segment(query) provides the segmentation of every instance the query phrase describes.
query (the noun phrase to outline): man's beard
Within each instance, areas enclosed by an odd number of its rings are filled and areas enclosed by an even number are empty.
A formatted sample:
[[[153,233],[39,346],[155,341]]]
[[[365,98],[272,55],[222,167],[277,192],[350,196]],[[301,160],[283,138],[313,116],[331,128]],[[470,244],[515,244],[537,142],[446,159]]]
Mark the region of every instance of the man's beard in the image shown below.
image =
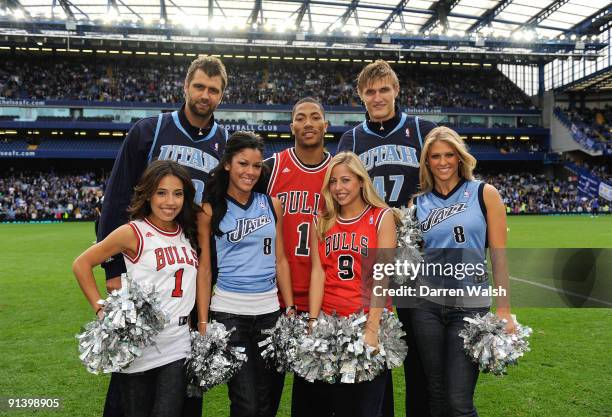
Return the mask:
[[[199,110],[198,109],[196,105],[197,102],[190,99],[187,100],[187,105],[189,108],[192,114],[196,115],[199,117],[206,119],[210,117],[216,109],[216,107],[211,107],[210,105],[207,111],[203,112]]]

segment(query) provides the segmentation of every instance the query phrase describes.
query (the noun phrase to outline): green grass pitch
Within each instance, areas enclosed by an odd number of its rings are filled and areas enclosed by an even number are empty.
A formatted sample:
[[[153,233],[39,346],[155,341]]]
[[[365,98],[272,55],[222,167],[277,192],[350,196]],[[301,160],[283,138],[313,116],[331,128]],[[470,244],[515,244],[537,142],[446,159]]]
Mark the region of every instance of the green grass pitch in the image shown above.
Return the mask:
[[[0,397],[22,398],[27,397],[61,398],[62,408],[56,411],[10,411],[0,407],[0,414],[15,416],[39,415],[84,417],[101,415],[108,377],[88,374],[78,360],[75,336],[81,325],[94,318],[71,272],[71,261],[93,241],[93,227],[92,223],[67,223],[63,224],[34,224],[0,225],[0,284],[0,327],[2,334],[0,341]],[[515,312],[521,322],[535,329],[531,340],[532,350],[504,378],[481,374],[476,391],[476,403],[481,416],[608,416],[612,415],[611,382],[612,311],[608,308],[516,308]],[[516,248],[591,248],[612,247],[612,216],[593,218],[586,216],[509,217],[509,246]],[[229,415],[225,387],[218,387],[204,397],[204,416],[224,416]],[[401,370],[395,370],[394,377],[396,416],[403,416],[403,376]],[[279,416],[290,416],[290,381],[288,377]],[[513,294],[528,291],[555,292],[544,288],[513,282]],[[102,275],[99,269],[97,273],[102,286]],[[603,283],[604,290],[611,288]]]

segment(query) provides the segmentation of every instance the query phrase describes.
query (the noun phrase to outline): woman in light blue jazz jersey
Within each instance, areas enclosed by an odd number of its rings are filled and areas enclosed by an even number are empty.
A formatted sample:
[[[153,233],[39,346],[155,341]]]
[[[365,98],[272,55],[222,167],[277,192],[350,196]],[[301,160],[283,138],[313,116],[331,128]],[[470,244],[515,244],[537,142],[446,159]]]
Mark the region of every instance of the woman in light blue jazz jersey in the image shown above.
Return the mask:
[[[495,285],[507,289],[508,275],[503,252],[506,245],[506,217],[503,203],[498,192],[493,186],[474,179],[473,172],[476,162],[457,133],[447,127],[437,127],[428,134],[421,154],[419,179],[421,192],[414,197],[413,202],[423,235],[426,261],[453,265],[453,276],[441,276],[439,271],[420,277],[418,292],[422,296],[411,311],[411,321],[427,378],[431,416],[478,416],[472,400],[479,372],[476,364],[463,351],[463,340],[457,333],[465,326],[464,317],[487,313],[492,299],[482,292],[490,289],[486,273],[486,249],[490,249]],[[497,316],[508,320],[506,331],[514,331],[508,298],[500,295],[497,299]],[[472,291],[480,291],[480,296],[471,297],[468,288]],[[459,292],[445,291],[451,289]]]
[[[282,238],[282,209],[280,201],[266,194],[262,174],[263,140],[252,132],[236,132],[229,139],[218,167],[214,169],[206,185],[206,197],[202,213],[198,219],[199,244],[202,249],[197,280],[198,284],[197,299],[199,330],[204,335],[210,307],[213,319],[224,324],[228,329],[235,328],[229,341],[233,345],[245,348],[248,359],[241,369],[227,384],[230,401],[230,416],[275,416],[278,405],[273,392],[285,377],[264,366],[258,343],[267,337],[261,331],[274,326],[280,314],[278,294],[279,289],[288,312],[296,310],[293,301],[288,261],[285,256]],[[211,299],[212,269],[216,270],[216,285]],[[211,259],[211,254],[216,255],[216,269]]]

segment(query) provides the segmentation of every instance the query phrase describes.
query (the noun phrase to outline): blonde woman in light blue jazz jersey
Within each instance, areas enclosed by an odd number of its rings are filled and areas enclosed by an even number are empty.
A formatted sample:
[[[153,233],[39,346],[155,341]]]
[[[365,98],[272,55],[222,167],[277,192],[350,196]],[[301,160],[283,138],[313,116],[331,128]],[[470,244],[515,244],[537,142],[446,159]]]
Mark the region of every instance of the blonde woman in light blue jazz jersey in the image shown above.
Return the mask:
[[[426,262],[450,262],[454,268],[454,276],[424,276],[419,282],[418,294],[423,295],[411,311],[411,322],[427,378],[431,417],[439,417],[448,415],[457,416],[478,416],[472,400],[479,372],[478,367],[463,351],[463,340],[457,335],[464,326],[464,317],[486,313],[490,307],[490,296],[470,297],[470,291],[490,290],[485,268],[486,250],[490,248],[495,284],[507,290],[508,277],[503,252],[506,245],[506,219],[505,208],[498,192],[493,186],[474,179],[473,174],[476,162],[457,133],[446,127],[436,127],[427,135],[421,155],[419,178],[421,192],[412,199],[423,234]],[[497,299],[497,315],[508,320],[507,331],[514,331],[508,298],[500,295]],[[459,297],[449,298],[448,289],[458,290]],[[431,289],[439,297],[427,297]],[[474,266],[469,270],[465,268],[468,263]]]

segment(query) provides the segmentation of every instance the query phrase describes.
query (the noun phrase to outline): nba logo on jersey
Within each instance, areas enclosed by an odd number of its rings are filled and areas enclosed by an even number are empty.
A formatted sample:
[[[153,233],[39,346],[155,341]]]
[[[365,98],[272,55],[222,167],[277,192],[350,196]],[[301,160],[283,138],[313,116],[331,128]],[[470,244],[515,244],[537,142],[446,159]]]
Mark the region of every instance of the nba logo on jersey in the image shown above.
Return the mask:
[[[409,138],[410,138],[410,130],[408,127],[405,131],[406,133],[406,137]]]
[[[259,203],[260,208],[265,210],[266,208],[266,206],[264,202],[263,201]]]
[[[369,220],[369,224],[371,225],[374,224],[374,220],[373,216],[370,216]]]
[[[463,194],[464,197],[467,198],[468,198],[470,194],[469,195],[469,191],[465,190]]]

